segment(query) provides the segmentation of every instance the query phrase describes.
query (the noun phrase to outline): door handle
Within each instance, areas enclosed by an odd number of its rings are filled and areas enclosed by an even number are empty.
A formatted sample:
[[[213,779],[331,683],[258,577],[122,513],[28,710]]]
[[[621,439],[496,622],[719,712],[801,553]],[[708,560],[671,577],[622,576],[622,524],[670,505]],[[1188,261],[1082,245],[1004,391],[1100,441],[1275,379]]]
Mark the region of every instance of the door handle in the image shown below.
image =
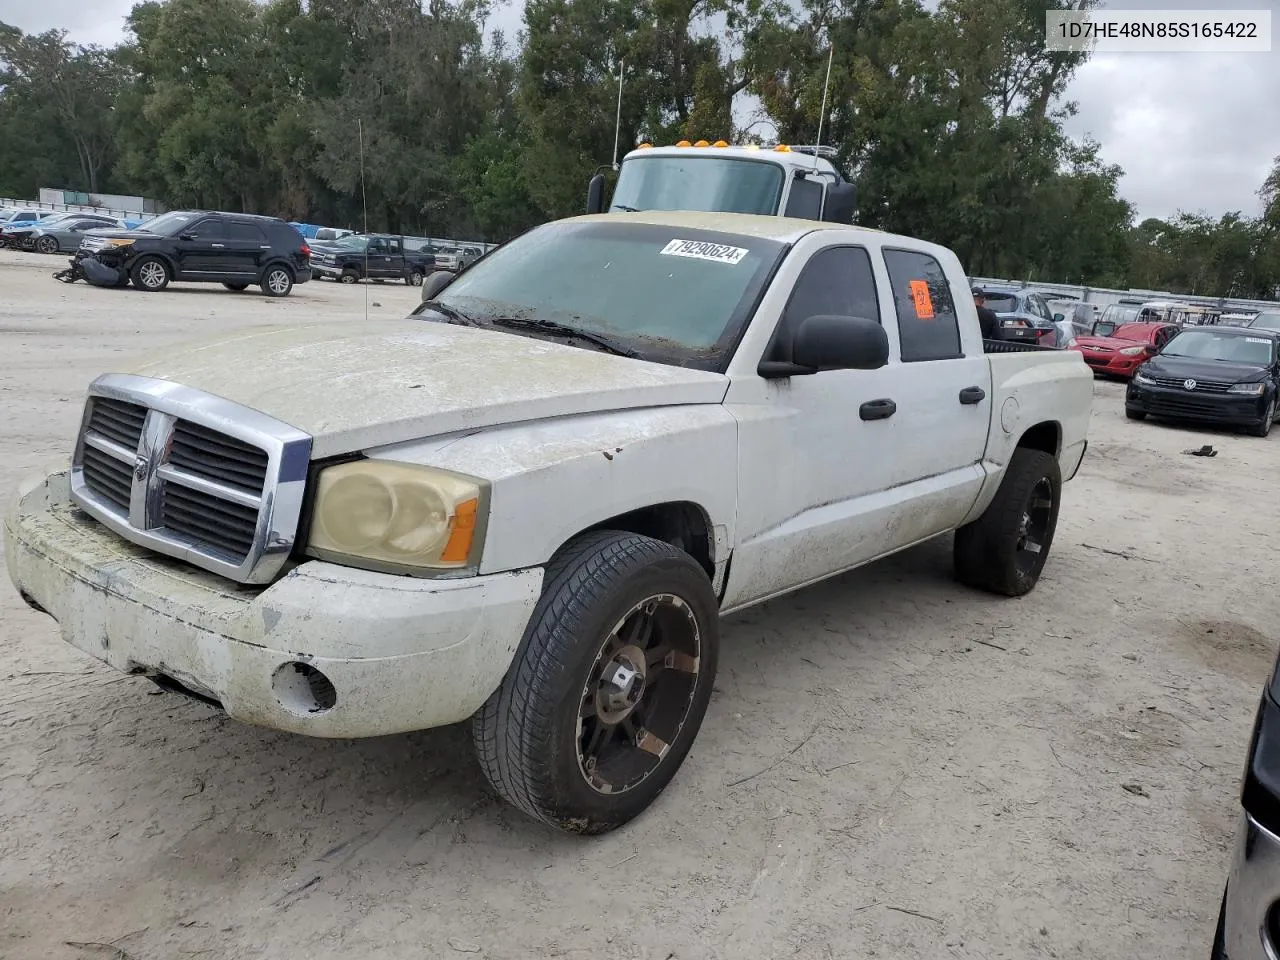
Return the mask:
[[[896,403],[890,399],[878,399],[863,403],[859,409],[860,418],[865,421],[886,419],[894,415],[896,411]]]
[[[224,244],[214,242],[216,243],[211,243],[211,247],[216,248],[224,248],[225,246]]]
[[[971,405],[980,403],[986,396],[985,392],[981,387],[971,386],[961,390],[959,394],[959,400],[962,405]]]

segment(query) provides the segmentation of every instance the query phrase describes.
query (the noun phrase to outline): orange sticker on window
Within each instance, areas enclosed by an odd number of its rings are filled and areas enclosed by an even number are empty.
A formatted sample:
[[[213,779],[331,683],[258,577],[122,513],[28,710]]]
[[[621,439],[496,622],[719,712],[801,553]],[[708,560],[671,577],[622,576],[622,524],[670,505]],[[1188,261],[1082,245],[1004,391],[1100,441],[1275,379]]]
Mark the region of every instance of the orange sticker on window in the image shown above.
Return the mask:
[[[910,288],[914,303],[916,317],[923,320],[933,320],[935,315],[927,282],[922,280],[910,280]]]

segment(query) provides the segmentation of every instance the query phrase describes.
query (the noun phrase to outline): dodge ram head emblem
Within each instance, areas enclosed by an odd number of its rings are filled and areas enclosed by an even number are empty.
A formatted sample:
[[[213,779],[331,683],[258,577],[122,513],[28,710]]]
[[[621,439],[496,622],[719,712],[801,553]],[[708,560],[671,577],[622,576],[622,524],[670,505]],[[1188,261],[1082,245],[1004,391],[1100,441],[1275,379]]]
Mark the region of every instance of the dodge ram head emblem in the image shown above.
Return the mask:
[[[140,482],[146,479],[149,462],[147,458],[139,454],[135,459],[134,470],[133,472],[135,480]]]
[[[1184,381],[1183,385],[1186,390],[1190,391],[1195,389],[1197,385],[1197,381],[1193,379],[1188,379]]]

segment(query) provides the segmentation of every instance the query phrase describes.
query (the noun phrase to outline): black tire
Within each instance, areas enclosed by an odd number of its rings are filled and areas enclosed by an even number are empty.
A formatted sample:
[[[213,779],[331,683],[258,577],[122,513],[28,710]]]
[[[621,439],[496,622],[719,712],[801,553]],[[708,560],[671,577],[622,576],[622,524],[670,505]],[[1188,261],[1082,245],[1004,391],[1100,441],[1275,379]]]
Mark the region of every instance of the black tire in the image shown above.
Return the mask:
[[[407,284],[414,287],[422,287],[424,280],[424,274],[420,270],[415,270],[410,272],[406,279]]]
[[[1136,410],[1132,408],[1126,407],[1125,413],[1128,420],[1141,421],[1146,419],[1147,415],[1146,411]]]
[[[1042,451],[1019,447],[1014,452],[996,495],[980,518],[956,530],[953,558],[956,578],[966,586],[1010,597],[1023,596],[1034,588],[1047,560],[1056,528],[1061,496],[1060,468],[1055,457]]]
[[[262,276],[260,285],[263,294],[269,297],[276,298],[287,296],[291,291],[294,284],[293,272],[287,267],[281,264],[272,264],[267,267]]]
[[[226,289],[237,292],[244,291],[250,285],[247,283],[242,283],[238,282],[234,283],[228,282],[223,282],[222,284]]]
[[[1266,412],[1259,424],[1253,425],[1248,428],[1248,433],[1253,436],[1262,438],[1266,438],[1271,431],[1276,415],[1276,399],[1274,397],[1268,404]]]
[[[134,263],[129,272],[129,278],[135,287],[146,292],[158,292],[166,288],[171,278],[168,266],[163,259],[153,256],[144,256]]]
[[[36,240],[34,247],[37,252],[48,255],[59,253],[59,244],[57,238],[50,236],[42,236]]]
[[[349,268],[344,270],[339,279],[339,282],[347,284],[357,283],[360,278],[359,273],[355,270]]]
[[[700,727],[711,696],[718,653],[718,606],[708,575],[689,554],[665,542],[626,532],[596,531],[571,540],[547,565],[541,598],[503,682],[473,718],[472,734],[481,769],[497,793],[531,816],[575,834],[602,834],[640,814],[665,788],[685,758]],[[632,706],[617,698],[622,689],[601,682],[612,667],[614,680],[623,675],[621,665],[634,666],[639,660],[625,660],[627,651],[644,652],[638,687],[633,674],[626,680]],[[620,720],[607,721],[604,703],[623,712]],[[631,634],[632,625],[647,622],[649,633]],[[590,745],[599,742],[598,756]]]

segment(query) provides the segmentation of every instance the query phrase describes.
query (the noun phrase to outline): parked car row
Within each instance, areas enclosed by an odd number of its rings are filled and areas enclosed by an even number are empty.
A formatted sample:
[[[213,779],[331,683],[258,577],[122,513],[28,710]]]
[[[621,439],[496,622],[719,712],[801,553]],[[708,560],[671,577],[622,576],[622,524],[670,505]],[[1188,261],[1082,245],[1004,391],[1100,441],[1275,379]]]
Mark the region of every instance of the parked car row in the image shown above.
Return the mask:
[[[53,254],[75,250],[89,231],[106,228],[124,229],[125,225],[122,220],[104,215],[73,212],[54,213],[35,221],[13,220],[0,227],[0,244],[8,248],[31,250],[46,254]]]

